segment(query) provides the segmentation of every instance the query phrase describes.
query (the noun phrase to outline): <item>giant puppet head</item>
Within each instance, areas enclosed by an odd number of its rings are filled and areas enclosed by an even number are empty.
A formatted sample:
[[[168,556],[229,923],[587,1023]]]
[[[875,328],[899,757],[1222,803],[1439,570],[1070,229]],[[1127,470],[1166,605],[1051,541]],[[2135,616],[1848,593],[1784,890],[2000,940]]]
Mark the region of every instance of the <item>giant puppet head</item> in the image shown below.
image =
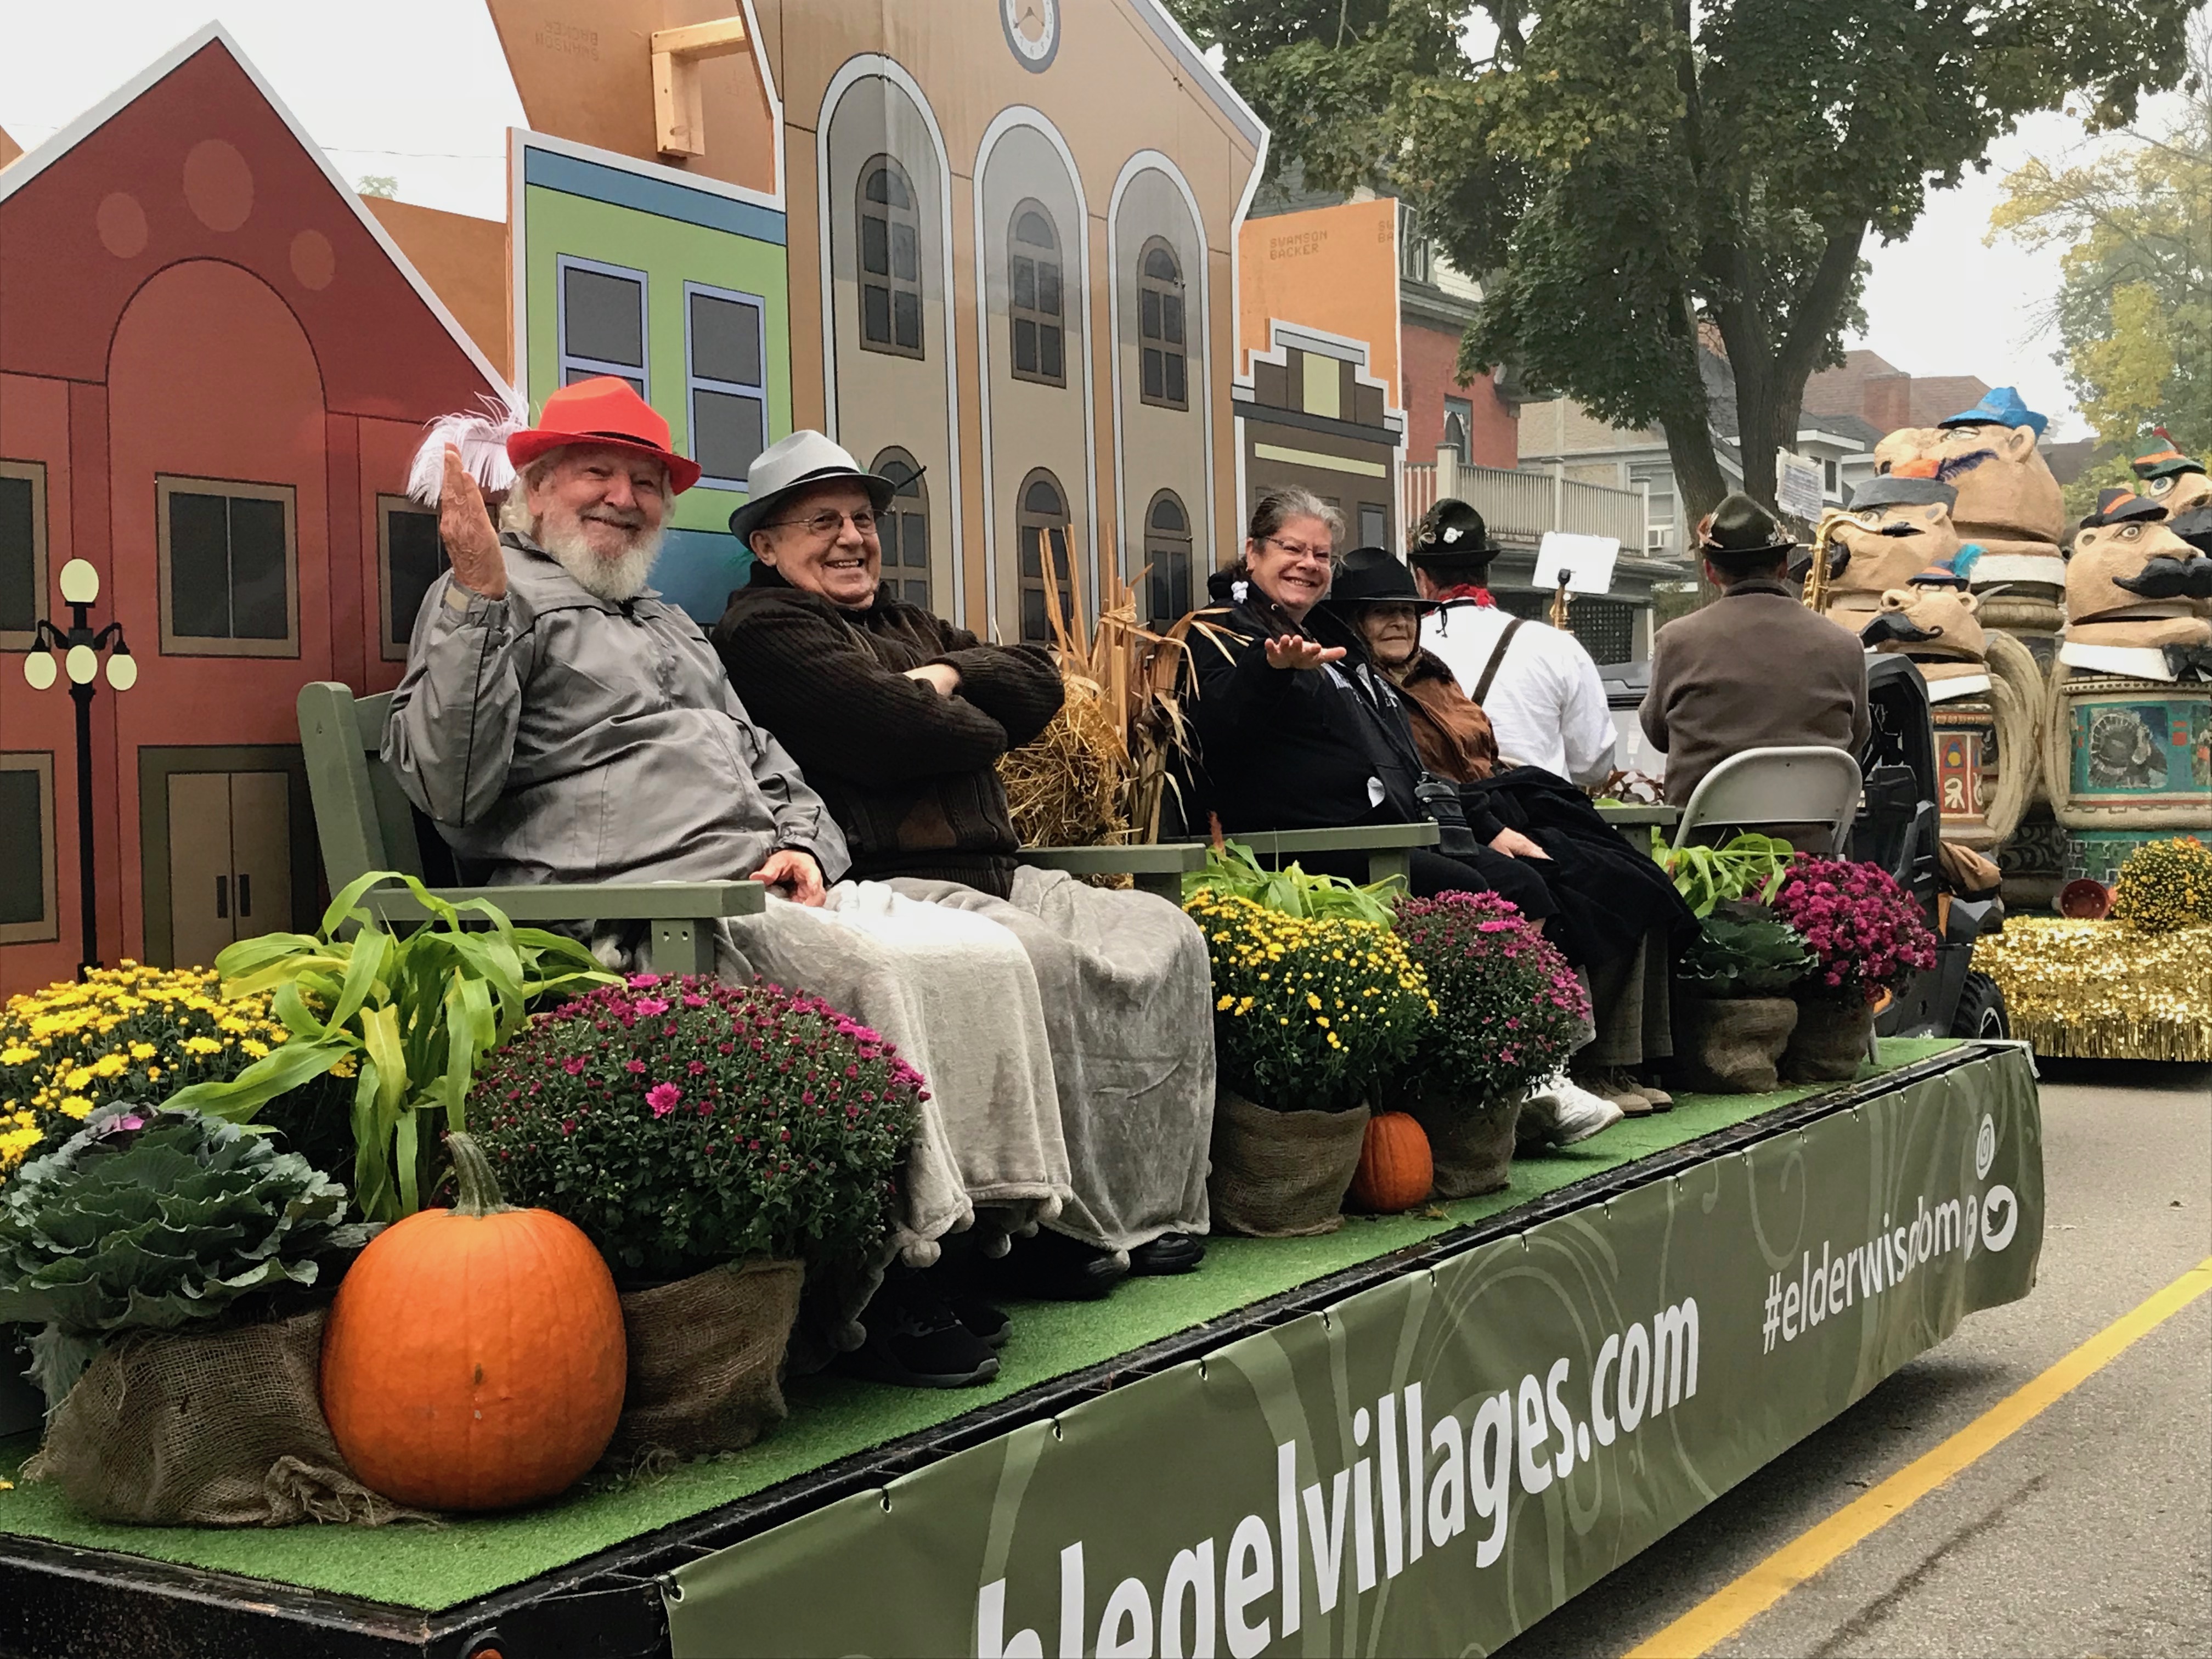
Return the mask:
[[[1957,491],[1936,477],[1933,462],[1905,462],[1902,470],[1873,478],[1854,489],[1848,508],[1832,520],[1828,617],[1856,635],[1884,605],[1884,595],[1899,589],[1931,567],[1948,567],[1960,552],[1961,540],[1951,518]]]
[[[2212,524],[2202,509],[2187,516],[2177,528],[2160,503],[2124,489],[2107,489],[2100,497],[2099,510],[2083,520],[2069,556],[2066,587],[2066,645],[2128,648],[2195,647],[2212,645],[2212,561],[2197,544],[2212,544]]]
[[[2136,459],[2131,465],[2139,482],[2139,493],[2166,508],[2170,520],[2212,503],[2212,481],[2203,461],[2184,455],[2170,444]]]
[[[1860,632],[1863,642],[1877,652],[1905,655],[1923,664],[1923,675],[1932,682],[1948,677],[1980,674],[1988,654],[1987,635],[1978,617],[1979,599],[1967,589],[1975,555],[1971,551],[1954,559],[1949,557],[1912,574],[1905,582],[1881,593],[1878,611]]]
[[[1936,477],[1957,491],[1952,517],[1960,538],[1983,545],[1986,554],[1978,582],[2044,583],[2055,589],[2064,578],[2057,561],[2064,524],[2060,489],[2037,445],[2047,418],[2027,409],[2014,388],[2002,386],[1990,392],[1978,404],[1931,428],[1899,429],[1886,435],[1874,451],[1879,471],[1894,475],[1910,462],[1934,462]],[[2048,560],[2048,565],[2019,563],[2023,560]]]

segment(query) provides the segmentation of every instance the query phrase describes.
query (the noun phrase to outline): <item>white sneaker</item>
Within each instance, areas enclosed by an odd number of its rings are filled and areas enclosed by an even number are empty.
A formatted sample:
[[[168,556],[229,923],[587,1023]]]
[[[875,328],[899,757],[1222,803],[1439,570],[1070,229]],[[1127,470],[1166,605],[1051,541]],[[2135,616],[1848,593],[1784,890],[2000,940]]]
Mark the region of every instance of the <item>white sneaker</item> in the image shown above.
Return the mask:
[[[1566,1146],[1590,1138],[1623,1120],[1625,1113],[1611,1101],[1576,1085],[1561,1072],[1531,1091],[1522,1109],[1520,1127],[1532,1128],[1553,1146]]]

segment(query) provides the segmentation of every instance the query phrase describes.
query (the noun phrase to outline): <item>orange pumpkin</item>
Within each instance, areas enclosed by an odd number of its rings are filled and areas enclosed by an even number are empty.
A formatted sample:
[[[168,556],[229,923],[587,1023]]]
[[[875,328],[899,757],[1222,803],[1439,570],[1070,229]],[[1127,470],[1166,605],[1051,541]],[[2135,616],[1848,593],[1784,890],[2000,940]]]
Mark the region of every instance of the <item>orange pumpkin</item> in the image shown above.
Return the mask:
[[[368,1486],[402,1504],[438,1510],[486,1510],[527,1504],[563,1492],[594,1464],[612,1438],[627,1379],[624,1326],[612,1278],[599,1252],[580,1230],[553,1212],[504,1204],[489,1160],[467,1134],[448,1136],[459,1194],[453,1209],[422,1211],[392,1225],[370,1243],[343,1280],[325,1325],[321,1365],[322,1405],[339,1449]]]
[[[1365,1132],[1360,1157],[1350,1192],[1361,1207],[1385,1213],[1406,1211],[1427,1198],[1434,1184],[1432,1154],[1425,1130],[1413,1116],[1404,1112],[1380,1112],[1371,1117]]]

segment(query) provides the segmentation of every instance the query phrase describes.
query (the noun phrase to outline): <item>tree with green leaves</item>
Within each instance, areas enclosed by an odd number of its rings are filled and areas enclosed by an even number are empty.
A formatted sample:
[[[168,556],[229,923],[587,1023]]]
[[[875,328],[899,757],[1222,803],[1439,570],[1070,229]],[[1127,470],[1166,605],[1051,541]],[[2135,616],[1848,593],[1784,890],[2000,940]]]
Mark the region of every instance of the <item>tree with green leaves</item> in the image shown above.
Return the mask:
[[[1170,0],[1196,39],[1224,48],[1228,76],[1273,127],[1278,166],[1295,159],[1310,184],[1341,191],[1365,185],[1401,197],[1455,264],[1481,276],[1486,295],[1461,356],[1470,372],[1507,361],[1616,426],[1662,428],[1686,507],[1698,517],[1725,493],[1699,348],[1717,349],[1732,379],[1746,489],[1772,505],[1777,448],[1792,446],[1807,379],[1839,359],[1841,335],[1856,319],[1867,237],[1908,234],[1933,188],[1955,183],[2021,115],[2081,100],[2093,127],[2124,125],[2145,91],[2170,88],[2182,73],[2183,10],[2171,0],[1547,0],[1468,9],[1465,0]],[[1932,293],[1930,306],[1970,306],[1972,294]]]
[[[2063,281],[2050,308],[2070,384],[2083,414],[2112,455],[2069,490],[2069,513],[2087,512],[2100,485],[2132,483],[2128,462],[2163,426],[2186,452],[2201,456],[2212,447],[2212,18],[2201,12],[2191,28],[2185,91],[2176,116],[2154,131],[2129,131],[2069,165],[2034,158],[2008,177],[1991,228],[2032,248],[2063,248]]]

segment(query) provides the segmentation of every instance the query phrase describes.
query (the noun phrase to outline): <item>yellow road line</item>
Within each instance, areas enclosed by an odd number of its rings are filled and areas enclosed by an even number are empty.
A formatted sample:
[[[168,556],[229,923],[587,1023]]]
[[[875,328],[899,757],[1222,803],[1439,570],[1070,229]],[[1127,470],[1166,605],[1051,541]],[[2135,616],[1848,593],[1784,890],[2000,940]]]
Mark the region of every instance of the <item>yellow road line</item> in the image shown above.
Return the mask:
[[[1626,1655],[1624,1659],[1698,1659],[1917,1501],[1997,1445],[2145,1335],[2212,1289],[2212,1258],[2206,1259],[2095,1335],[1946,1441],[1785,1546]]]

